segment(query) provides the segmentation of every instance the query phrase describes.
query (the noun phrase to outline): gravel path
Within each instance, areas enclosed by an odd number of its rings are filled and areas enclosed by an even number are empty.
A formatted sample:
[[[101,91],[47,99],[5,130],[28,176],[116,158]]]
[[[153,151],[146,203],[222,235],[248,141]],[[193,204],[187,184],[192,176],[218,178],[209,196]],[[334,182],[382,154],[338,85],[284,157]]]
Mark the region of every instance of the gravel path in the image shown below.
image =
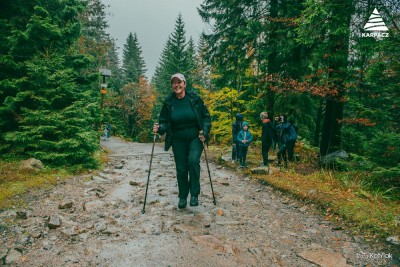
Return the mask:
[[[61,183],[51,190],[44,193],[31,202],[31,207],[25,211],[8,210],[0,212],[0,228],[2,235],[0,250],[1,261],[12,266],[397,266],[383,243],[372,246],[359,237],[352,236],[329,222],[325,221],[312,207],[282,194],[243,175],[210,163],[211,174],[217,203],[214,207],[206,166],[203,159],[201,178],[202,192],[199,198],[200,206],[177,210],[177,187],[172,152],[163,152],[163,144],[156,143],[145,214],[141,214],[148,172],[151,149],[151,144],[125,142],[115,137],[102,142],[102,146],[109,150],[111,160],[106,168],[97,173],[77,177]],[[8,228],[1,225],[13,225]]]

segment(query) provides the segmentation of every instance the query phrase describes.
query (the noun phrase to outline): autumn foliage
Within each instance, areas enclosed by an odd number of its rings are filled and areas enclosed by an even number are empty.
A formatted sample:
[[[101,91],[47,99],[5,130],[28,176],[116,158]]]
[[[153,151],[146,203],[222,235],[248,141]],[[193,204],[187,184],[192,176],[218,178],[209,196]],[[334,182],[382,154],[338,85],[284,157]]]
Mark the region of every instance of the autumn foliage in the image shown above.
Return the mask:
[[[211,92],[204,88],[197,86],[203,98],[205,103],[209,110],[212,117],[212,124],[213,126],[211,134],[212,134],[212,140],[217,143],[222,143],[226,144],[230,142],[232,138],[231,134],[232,128],[232,124],[236,114],[243,109],[244,100],[240,99],[243,93],[241,93],[234,89],[226,87],[220,90],[215,92]]]
[[[155,92],[154,88],[141,76],[138,83],[129,83],[123,87],[122,91],[122,95],[120,98],[120,105],[125,124],[127,128],[126,130],[135,140],[143,142],[147,140],[147,135],[149,131],[151,122],[152,113],[155,103],[156,99]]]

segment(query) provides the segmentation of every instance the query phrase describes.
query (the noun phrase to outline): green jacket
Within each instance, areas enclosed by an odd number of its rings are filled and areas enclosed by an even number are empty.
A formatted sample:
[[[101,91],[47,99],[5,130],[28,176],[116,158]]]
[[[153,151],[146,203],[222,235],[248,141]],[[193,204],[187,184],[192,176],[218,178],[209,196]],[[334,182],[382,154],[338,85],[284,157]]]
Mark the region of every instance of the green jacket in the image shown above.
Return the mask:
[[[195,114],[197,121],[198,128],[203,130],[207,142],[208,137],[211,127],[211,117],[209,112],[203,101],[200,96],[190,90],[186,90],[186,96],[187,96]],[[171,128],[170,119],[173,106],[173,102],[174,92],[167,96],[163,103],[159,118],[159,125],[160,125],[158,133],[161,135],[166,134],[165,145],[164,150],[167,151],[171,147],[172,143],[173,134]]]

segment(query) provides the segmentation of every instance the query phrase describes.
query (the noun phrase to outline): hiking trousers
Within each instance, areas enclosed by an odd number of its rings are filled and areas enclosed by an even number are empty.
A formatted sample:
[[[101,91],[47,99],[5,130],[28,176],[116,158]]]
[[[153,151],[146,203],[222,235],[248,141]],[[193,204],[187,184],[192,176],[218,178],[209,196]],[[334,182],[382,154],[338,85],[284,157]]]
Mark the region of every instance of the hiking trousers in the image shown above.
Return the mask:
[[[239,142],[236,142],[236,143],[232,145],[232,157],[231,157],[233,161],[235,161],[239,160],[238,152],[239,148]]]
[[[288,157],[289,161],[293,162],[294,160],[294,152],[295,144],[296,140],[292,140],[294,141],[287,141],[287,147]]]
[[[287,146],[286,144],[282,144],[279,149],[277,154],[278,160],[278,164],[280,164],[282,160],[282,158],[285,164],[286,166],[287,164]]]
[[[179,139],[174,139],[172,142],[172,146],[176,168],[176,172],[178,185],[178,197],[181,199],[186,199],[190,191],[191,196],[198,196],[200,193],[200,159],[203,148],[202,141],[197,137],[191,140]]]
[[[264,165],[268,165],[269,164],[268,155],[269,150],[271,146],[271,143],[264,143],[266,144],[262,144],[262,151],[263,163]]]
[[[246,156],[247,158],[248,147],[246,146],[239,146],[239,161],[241,166],[245,166],[246,164]]]

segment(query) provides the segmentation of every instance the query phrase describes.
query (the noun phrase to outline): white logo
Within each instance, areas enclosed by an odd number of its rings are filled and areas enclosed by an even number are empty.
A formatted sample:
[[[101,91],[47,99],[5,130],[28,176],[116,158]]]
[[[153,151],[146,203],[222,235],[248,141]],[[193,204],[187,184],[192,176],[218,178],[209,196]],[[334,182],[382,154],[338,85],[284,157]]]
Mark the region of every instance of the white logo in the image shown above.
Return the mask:
[[[375,8],[364,27],[364,30],[369,31],[388,31],[388,29],[385,24],[377,9]]]
[[[361,33],[362,37],[373,37],[378,38],[385,37],[389,37],[388,29],[383,20],[377,9],[378,8],[375,8],[364,27],[364,30],[368,32],[366,33]]]

